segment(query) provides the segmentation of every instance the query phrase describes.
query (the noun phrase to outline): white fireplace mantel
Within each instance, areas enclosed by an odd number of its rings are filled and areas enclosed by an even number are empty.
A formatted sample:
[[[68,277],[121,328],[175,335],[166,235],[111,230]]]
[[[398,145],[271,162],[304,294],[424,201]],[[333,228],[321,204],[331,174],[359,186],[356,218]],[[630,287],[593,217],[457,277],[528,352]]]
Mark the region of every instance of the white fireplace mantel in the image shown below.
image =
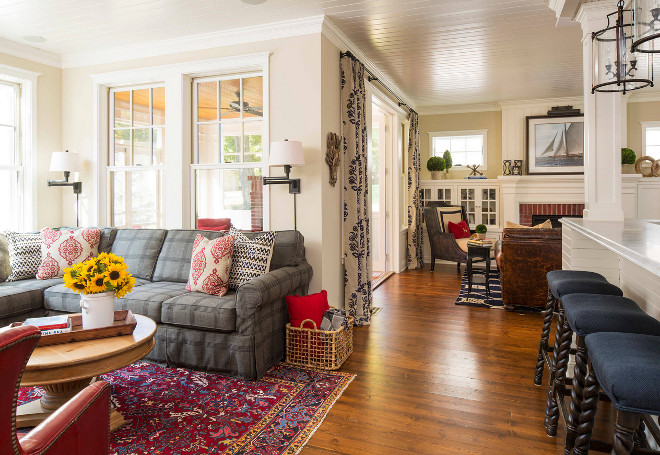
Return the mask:
[[[573,204],[581,204],[585,203],[584,186],[584,175],[527,175],[525,176],[498,176],[501,188],[501,215],[503,221],[519,222],[519,204],[532,203]],[[627,218],[637,218],[637,185],[643,177],[638,174],[622,174],[622,193],[624,210]]]

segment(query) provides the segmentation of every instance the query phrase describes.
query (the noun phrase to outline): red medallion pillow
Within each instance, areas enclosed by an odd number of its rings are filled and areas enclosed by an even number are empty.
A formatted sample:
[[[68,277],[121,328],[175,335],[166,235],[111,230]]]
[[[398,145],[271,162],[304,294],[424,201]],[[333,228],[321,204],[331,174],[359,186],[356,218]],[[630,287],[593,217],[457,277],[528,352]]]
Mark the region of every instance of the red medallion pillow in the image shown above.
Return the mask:
[[[188,281],[186,287],[187,291],[201,292],[212,295],[222,296],[226,294],[228,290],[228,281],[234,247],[234,236],[229,235],[210,240],[197,233],[193,247],[191,268]]]
[[[323,290],[320,293],[303,296],[286,296],[285,300],[287,304],[290,322],[293,327],[299,327],[304,320],[309,319],[313,320],[316,324],[316,328],[320,329],[321,323],[323,316],[329,308],[327,296],[327,291]],[[314,328],[312,324],[307,323],[306,328]]]
[[[470,237],[471,235],[469,228],[464,219],[459,223],[454,223],[450,221],[448,223],[448,228],[450,233],[454,234],[455,239],[458,239]]]
[[[36,275],[36,278],[44,280],[58,277],[62,277],[64,273],[63,269],[78,263],[83,262],[98,255],[98,248],[101,237],[101,230],[95,228],[73,229],[60,229],[59,231],[47,228],[41,229],[41,262]]]

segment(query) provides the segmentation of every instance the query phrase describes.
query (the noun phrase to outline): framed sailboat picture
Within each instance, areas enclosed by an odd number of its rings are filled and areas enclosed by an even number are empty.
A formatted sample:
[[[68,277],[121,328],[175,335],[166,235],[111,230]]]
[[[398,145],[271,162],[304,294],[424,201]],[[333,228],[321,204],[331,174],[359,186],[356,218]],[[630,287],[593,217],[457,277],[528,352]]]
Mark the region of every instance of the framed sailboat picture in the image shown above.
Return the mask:
[[[569,116],[527,116],[527,174],[584,174],[584,118],[582,114]]]

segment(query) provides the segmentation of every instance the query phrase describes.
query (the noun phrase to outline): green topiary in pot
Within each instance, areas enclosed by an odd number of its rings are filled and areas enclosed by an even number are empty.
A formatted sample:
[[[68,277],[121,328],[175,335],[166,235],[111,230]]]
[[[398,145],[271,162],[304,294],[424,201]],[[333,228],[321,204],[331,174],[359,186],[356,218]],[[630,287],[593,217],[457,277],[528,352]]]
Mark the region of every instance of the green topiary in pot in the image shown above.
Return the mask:
[[[635,164],[637,158],[635,153],[632,149],[628,148],[623,148],[621,149],[622,159],[622,164]]]
[[[452,169],[453,163],[453,162],[451,154],[449,150],[446,150],[443,154],[443,158],[445,162],[445,168],[447,172],[448,172],[451,167]]]
[[[432,173],[432,179],[436,180],[441,178],[441,173],[445,168],[445,161],[443,158],[434,156],[430,158],[427,162],[427,169]]]
[[[487,232],[487,226],[483,224],[480,224],[475,227],[475,233],[477,234],[477,238],[481,239],[485,238],[485,236]]]
[[[621,151],[622,173],[626,174],[630,174],[635,173],[634,166],[637,157],[635,153],[632,149],[628,148],[622,148]]]

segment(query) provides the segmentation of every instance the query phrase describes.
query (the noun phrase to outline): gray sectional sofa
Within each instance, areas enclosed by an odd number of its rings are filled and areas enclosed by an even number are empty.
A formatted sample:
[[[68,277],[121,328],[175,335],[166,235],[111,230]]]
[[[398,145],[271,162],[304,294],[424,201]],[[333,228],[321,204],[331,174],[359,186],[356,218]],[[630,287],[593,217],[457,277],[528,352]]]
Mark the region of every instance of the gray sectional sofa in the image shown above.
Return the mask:
[[[288,318],[284,297],[293,294],[306,295],[312,275],[312,267],[306,262],[303,237],[298,231],[277,231],[269,272],[220,297],[186,291],[194,239],[198,232],[210,239],[225,235],[221,232],[190,230],[128,229],[105,228],[102,233],[100,252],[106,251],[124,257],[137,283],[132,293],[121,299],[116,299],[115,310],[129,309],[135,313],[150,317],[157,323],[156,344],[147,359],[172,365],[222,373],[246,379],[260,378],[270,366],[283,359],[285,352],[285,328]],[[62,279],[48,280],[33,279],[0,283],[0,326],[35,316],[80,312],[80,297],[64,287]],[[260,233],[245,233],[250,238]]]

